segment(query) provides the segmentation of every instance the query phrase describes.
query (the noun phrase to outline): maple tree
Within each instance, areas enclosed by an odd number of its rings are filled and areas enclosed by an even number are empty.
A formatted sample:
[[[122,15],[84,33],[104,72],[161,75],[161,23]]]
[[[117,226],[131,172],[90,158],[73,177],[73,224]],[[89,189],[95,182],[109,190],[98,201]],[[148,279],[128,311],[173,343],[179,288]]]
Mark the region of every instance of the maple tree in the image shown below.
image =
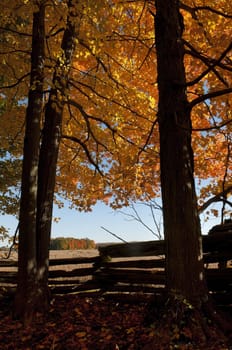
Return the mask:
[[[127,197],[149,199],[159,194],[159,144],[156,113],[157,109],[156,64],[154,48],[153,17],[155,11],[153,2],[141,3],[115,2],[113,6],[106,3],[92,5],[90,1],[83,16],[70,83],[70,100],[65,113],[64,130],[60,153],[57,177],[57,192],[72,201],[74,207],[87,210],[99,199],[105,198],[107,202],[112,194],[117,192],[113,206],[127,203]],[[226,54],[229,49],[228,44],[230,16],[226,4],[220,4],[227,15],[222,17],[218,11],[218,5],[211,9],[198,7],[185,1],[181,6],[184,12],[185,23],[184,40],[186,40],[185,61],[187,80],[193,82],[196,78],[196,85],[190,84],[187,89],[189,100],[202,93],[209,91],[209,87],[219,88],[214,83],[223,85],[222,80],[229,82],[229,78],[222,77],[229,72],[229,64],[220,62],[226,58],[218,52]],[[230,112],[228,95],[222,95],[207,103],[195,104],[192,115],[193,127],[193,145],[195,156],[195,174],[202,187],[199,204],[204,208],[203,204],[209,198],[230,189],[230,161],[226,162],[226,154],[229,161],[230,145]],[[1,141],[8,149],[9,143],[4,132],[9,131],[15,146],[20,138],[23,124],[22,111],[25,107],[29,62],[28,55],[30,44],[30,26],[22,21],[22,15],[20,19],[18,25],[18,34],[12,30],[4,33],[8,38],[8,51],[4,41],[3,46],[4,59],[1,67],[5,81],[4,88],[5,95],[1,96],[5,105],[7,99],[6,112],[1,117],[8,130],[3,129]],[[50,34],[46,41],[49,46],[49,62],[46,66],[45,90],[49,91],[53,64],[59,50],[58,44],[64,23],[65,5],[56,5],[56,13],[60,14],[60,22],[51,11],[49,16]],[[94,170],[97,163],[102,166],[101,171],[105,170],[108,177],[104,179]],[[20,3],[30,16],[31,4]],[[5,19],[11,10],[9,5],[4,5]],[[9,101],[23,101],[13,108]],[[16,75],[13,67],[17,67],[18,62],[20,75]],[[212,181],[206,186],[204,180],[210,177]],[[12,51],[11,40],[18,45]],[[221,79],[214,80],[214,74],[221,75]],[[197,80],[201,72],[205,72],[201,80]],[[217,127],[226,123],[222,131]],[[221,24],[224,17],[223,30],[221,32]],[[220,135],[215,143],[215,134]],[[120,28],[118,23],[126,22]],[[221,37],[214,35],[220,31]],[[224,199],[222,195],[214,199]],[[14,118],[9,118],[14,111]],[[142,152],[138,155],[138,147]],[[111,159],[118,156],[117,161]],[[127,137],[131,142],[128,146]],[[196,43],[194,32],[198,39]]]
[[[48,101],[46,105],[42,138],[40,146],[40,129],[43,100],[44,57],[45,29],[45,1],[38,3],[38,11],[33,12],[33,23],[30,89],[28,99],[28,105],[26,117],[26,126],[24,142],[24,151],[22,177],[22,190],[20,207],[19,230],[18,284],[15,301],[15,309],[16,315],[22,318],[25,323],[31,322],[32,317],[40,305],[45,312],[48,308],[49,304],[48,271],[49,249],[53,200],[57,160],[61,135],[62,119],[70,65],[75,45],[74,41],[76,34],[76,24],[78,20],[75,4],[70,0],[67,4],[68,13],[66,27],[64,31],[61,43],[61,53],[55,62]]]
[[[73,117],[72,106],[81,111],[81,123],[77,123],[77,130],[73,125],[70,133],[69,123],[64,122],[64,128],[63,139],[74,142],[81,146],[87,159],[98,171],[101,176],[103,172],[95,158],[96,151],[90,152],[88,147],[98,147],[97,156],[102,158],[102,163],[106,163],[106,155],[114,151],[117,155],[121,155],[121,148],[128,147],[126,140],[127,136],[121,133],[117,116],[110,115],[110,122],[99,117],[90,115],[91,107],[90,102],[86,108],[84,102],[80,105],[76,100],[72,100],[67,93],[70,86],[76,88],[76,69],[82,78],[85,72],[73,67],[74,82],[67,77],[72,63],[71,59],[72,47],[77,41],[75,32],[73,27],[75,22],[73,12],[83,15],[84,11],[81,5],[73,2],[62,3],[60,11],[69,9],[65,23],[66,29],[60,28],[53,34],[51,30],[47,37],[64,32],[60,52],[54,52],[48,43],[48,62],[52,65],[50,77],[46,76],[48,81],[44,83],[45,59],[45,7],[49,6],[49,2],[41,1],[30,7],[29,14],[33,17],[32,40],[30,86],[28,97],[28,106],[26,112],[26,125],[24,143],[24,150],[22,180],[22,189],[19,222],[19,255],[18,286],[16,296],[16,314],[24,318],[24,322],[29,322],[36,308],[44,304],[42,309],[46,310],[49,303],[49,295],[47,283],[48,267],[48,253],[50,236],[52,208],[57,159],[61,134],[62,119],[65,105],[68,110],[68,121]],[[91,70],[99,70],[98,64],[105,72],[105,80],[100,79],[94,75],[94,79],[98,79],[103,85],[107,84],[107,90],[112,94],[115,90],[119,95],[115,101],[110,97],[102,95],[109,105],[113,102],[127,112],[131,104],[122,100],[127,89],[122,83],[121,91],[117,88],[119,77],[115,78],[110,71],[113,67],[107,67],[96,54],[96,43],[93,45],[91,36],[87,30],[87,43],[78,37],[82,47],[80,55],[81,57],[85,47],[87,51],[84,55],[89,63],[93,57],[94,66]],[[11,34],[22,35],[16,24],[19,20],[19,27],[25,27],[30,30],[30,22],[21,19],[21,14],[25,8],[21,2],[15,2],[12,7],[5,5],[6,12],[16,11],[15,22],[5,24],[5,31],[9,36],[6,41],[10,42],[9,46],[15,44]],[[42,119],[43,92],[47,85],[49,92],[48,99],[46,103],[42,139],[40,142],[40,126]],[[102,143],[101,137],[107,130],[113,138],[113,143],[108,136],[107,147]],[[129,153],[127,154],[125,171],[131,168],[134,162],[135,153],[130,161]],[[29,74],[25,74],[15,83],[5,86],[6,90],[19,84]],[[93,173],[93,169],[87,164],[86,168],[94,179],[94,187],[99,186]],[[85,144],[86,132],[92,135],[90,145]],[[98,6],[88,6],[86,10],[99,10]],[[136,146],[132,136],[129,144]],[[138,98],[139,94],[134,90],[133,94]],[[141,100],[144,100],[144,94],[140,92]],[[85,182],[89,180],[85,170]],[[78,154],[78,150],[73,149],[73,154]],[[86,22],[82,19],[78,26]],[[127,128],[132,121],[125,123]],[[105,7],[100,8],[105,14]],[[82,86],[86,86],[86,83],[81,81]],[[17,96],[19,103],[22,97]],[[5,55],[11,54],[11,49]],[[13,55],[19,50],[13,50]],[[86,19],[90,20],[87,12]],[[79,52],[75,55],[79,59]],[[10,78],[15,79],[15,74]],[[53,10],[56,14],[56,6]],[[100,87],[97,94],[100,95]],[[132,116],[136,111],[132,110]],[[117,132],[113,129],[117,126]],[[139,137],[135,134],[135,140]],[[98,177],[102,185],[101,177]],[[82,202],[81,207],[86,206]],[[85,92],[82,97],[86,98]],[[118,173],[117,168],[113,171]],[[51,18],[50,12],[47,16]],[[53,57],[49,56],[51,51]],[[110,57],[108,52],[106,58]],[[120,67],[117,61],[116,65]]]
[[[45,12],[44,4],[41,3],[37,12],[33,13],[32,43],[30,84],[28,96],[28,104],[26,112],[26,119],[24,143],[21,192],[19,222],[18,271],[18,281],[15,306],[17,316],[23,317],[25,322],[31,320],[34,309],[34,305],[39,303],[39,298],[41,297],[39,279],[37,272],[37,211],[38,172],[40,140],[40,127],[42,118],[43,98],[44,62],[45,26],[44,22]],[[45,294],[43,290],[43,297]]]
[[[125,112],[121,107],[125,106],[121,100],[120,90],[117,95],[120,99],[115,101],[112,97],[106,98],[114,85],[111,81],[109,86],[101,88],[99,80],[98,87],[93,89],[92,81],[93,77],[88,74],[88,70],[93,71],[100,63],[94,59],[91,66],[88,51],[86,60],[82,59],[82,70],[84,66],[86,70],[85,77],[76,83],[77,90],[91,97],[82,102],[81,106],[70,101],[72,115],[78,113],[78,106],[82,115],[86,107],[89,112],[81,116],[83,121],[80,126],[69,127],[68,132],[81,135],[83,131],[83,124],[86,133],[83,138],[76,139],[68,134],[69,141],[77,141],[77,145],[71,144],[75,148],[74,152],[69,152],[70,163],[62,164],[61,172],[58,176],[59,190],[63,189],[66,198],[71,198],[74,205],[80,208],[86,207],[87,209],[100,198],[108,198],[111,193],[115,193],[115,205],[119,206],[121,202],[127,204],[127,197],[148,199],[159,193],[159,144],[156,113],[157,97],[155,70],[154,44],[152,32],[153,28],[153,19],[149,7],[145,10],[141,4],[121,4],[116,7],[117,20],[121,20],[123,14],[127,19],[127,25],[123,26],[122,33],[118,29],[116,40],[111,33],[110,39],[116,41],[119,36],[120,44],[128,54],[130,63],[132,59],[135,63],[133,69],[133,78],[128,79],[127,61],[123,63],[127,71],[123,70],[122,63],[115,66],[115,60],[120,63],[123,59],[114,53],[114,60],[110,62],[110,69],[117,72],[126,89],[121,90],[123,95],[129,96],[132,102],[136,99],[136,104],[131,105],[127,103]],[[211,182],[209,186],[205,186],[201,194],[203,200],[213,194],[217,194],[226,189],[231,190],[230,178],[231,164],[219,156],[217,143],[208,140],[214,139],[214,129],[201,133],[203,127],[209,128],[214,127],[215,119],[212,109],[210,116],[205,112],[206,120],[202,121],[202,107],[200,109],[196,103],[194,110],[193,126],[196,130],[193,136],[193,143],[196,161],[196,176],[199,180],[207,178],[213,163],[214,172],[212,173],[215,183]],[[115,117],[121,112],[119,131],[125,136],[130,134],[129,139],[143,151],[138,154],[137,147],[132,147],[115,135],[116,143],[102,142],[106,139],[107,133],[112,136],[107,126],[92,135],[92,130],[96,130],[97,122],[96,117],[110,126],[114,125]],[[88,165],[90,160],[103,165],[107,172],[108,179],[103,179],[100,174],[95,172],[95,167],[83,167],[80,172],[78,164],[86,164],[86,159]],[[210,74],[197,84],[195,91],[191,85],[189,91],[190,100],[201,91],[206,84],[210,85],[211,71]],[[187,70],[188,80],[193,80],[192,66],[196,66],[197,58],[188,57]],[[229,145],[230,125],[227,125],[225,140],[220,145],[225,152]],[[101,163],[102,158],[111,162],[111,155],[114,150],[114,155],[119,157],[118,162],[114,162],[112,166]],[[97,59],[104,62],[109,61],[108,54],[105,58],[105,46],[103,52],[99,50]],[[96,152],[85,152],[78,142],[86,144],[86,149],[91,150],[94,145],[98,157],[94,158]],[[192,19],[191,28],[195,25],[195,30],[201,30],[201,26]],[[137,33],[135,37],[144,41],[146,45],[142,46],[141,42],[135,43],[133,32]],[[133,119],[133,114],[128,118],[128,107],[138,117]],[[205,63],[197,62],[198,69],[204,70]],[[75,169],[79,170],[75,181],[70,181],[70,175],[75,177]],[[100,98],[97,88],[104,91],[104,99]],[[149,116],[150,120],[140,119],[142,109],[144,111],[143,116]],[[131,86],[135,85],[139,87],[134,96]],[[107,112],[103,119],[101,111],[104,107]],[[204,157],[206,148],[209,155],[209,160]],[[108,38],[109,44],[108,50],[112,51],[112,45]],[[113,28],[104,28],[105,34]],[[229,114],[221,117],[230,120]],[[138,21],[145,23],[138,28]],[[229,169],[224,183],[223,181],[227,169]],[[153,110],[146,109],[149,103]],[[60,147],[71,145],[66,142]],[[98,78],[99,70],[94,73]],[[186,16],[190,22],[190,19],[186,10]],[[136,54],[136,50],[140,50],[140,55]],[[114,102],[118,105],[113,110]],[[96,143],[100,138],[102,144]],[[103,77],[105,85],[107,77]],[[199,124],[201,130],[197,131]],[[76,156],[76,150],[80,152]],[[129,126],[126,120],[130,121]],[[152,8],[152,3],[148,4]],[[96,109],[96,105],[101,107]]]
[[[159,98],[158,115],[159,120],[160,142],[161,182],[164,220],[164,235],[166,242],[166,259],[167,287],[170,294],[179,295],[192,302],[196,297],[198,304],[207,294],[207,290],[203,276],[204,272],[200,224],[197,209],[197,203],[194,182],[194,165],[193,152],[191,144],[191,120],[185,88],[186,81],[184,63],[184,46],[182,40],[183,25],[177,2],[171,1],[165,4],[161,1],[157,1],[155,23]],[[186,246],[185,238],[189,242]]]
[[[196,263],[201,255],[200,232],[197,211],[197,205],[193,181],[193,157],[191,149],[191,140],[194,153],[195,176],[200,181],[210,178],[210,183],[202,187],[199,200],[204,201],[213,195],[215,199],[229,204],[227,197],[231,192],[231,102],[230,97],[231,87],[230,31],[231,17],[229,4],[221,0],[206,7],[202,1],[169,2],[162,7],[160,2],[107,1],[97,2],[89,0],[85,5],[74,3],[80,17],[75,42],[75,51],[72,62],[65,64],[61,42],[67,24],[67,15],[70,2],[54,2],[44,1],[32,3],[25,1],[4,2],[1,18],[1,29],[4,33],[3,50],[5,59],[2,63],[1,68],[3,94],[1,98],[6,106],[1,116],[13,140],[19,142],[18,154],[22,141],[18,135],[24,122],[23,113],[28,95],[28,84],[31,46],[32,14],[38,12],[38,4],[50,8],[44,14],[46,25],[45,43],[43,94],[43,107],[45,111],[45,126],[54,104],[54,95],[58,104],[54,113],[60,112],[59,128],[62,121],[62,133],[57,140],[56,156],[51,158],[53,167],[39,165],[39,183],[43,189],[49,176],[53,177],[49,198],[42,198],[49,203],[46,226],[38,237],[45,233],[43,250],[41,245],[37,252],[41,257],[41,268],[47,267],[48,248],[55,170],[57,174],[56,192],[71,200],[73,207],[87,210],[100,199],[110,203],[115,208],[129,203],[128,198],[147,200],[160,194],[159,163],[159,151],[161,155],[161,181],[163,193],[165,237],[168,242],[168,287],[177,289],[187,297],[192,299],[191,293],[206,293],[204,286],[198,290],[195,277],[201,285],[202,262]],[[187,230],[192,240],[188,247],[189,251],[195,250],[189,267],[188,253],[180,255],[185,261],[180,279],[177,275],[181,264],[179,259],[178,268],[172,265],[180,251],[185,251],[184,241]],[[56,79],[63,68],[68,70],[69,77],[64,83]],[[173,197],[173,186],[168,193],[165,188],[181,178],[182,184],[174,185],[177,196]],[[48,140],[54,140],[50,129],[45,127],[42,134]],[[4,129],[1,139],[7,150],[10,144]],[[173,23],[166,12],[168,4],[174,10]],[[181,205],[184,187],[189,195],[187,203]],[[185,217],[177,210],[182,210],[185,204],[190,213]],[[160,27],[156,24],[156,39],[154,39],[154,19],[160,21]],[[179,156],[184,148],[186,152],[178,168]],[[183,26],[179,12],[179,6],[183,16],[185,29],[182,34]],[[178,223],[175,228],[175,236],[171,234],[173,222]],[[159,68],[168,61],[167,56],[170,60],[166,70]],[[164,19],[168,24],[166,33],[162,28]],[[171,156],[178,143],[180,151]],[[192,281],[185,283],[190,270]],[[56,167],[57,150],[60,146],[57,169]],[[173,146],[167,144],[168,136],[172,139]],[[175,133],[181,137],[176,139],[170,137]],[[161,44],[175,43],[174,47]],[[169,25],[174,26],[175,30],[170,31]],[[41,149],[45,150],[43,137]],[[167,124],[164,119],[170,114]],[[169,70],[170,76],[164,77]],[[19,72],[13,67],[20,67]],[[158,106],[158,89],[159,93],[159,111]],[[175,31],[179,37],[174,38]]]
[[[215,88],[214,77],[212,87],[209,76],[216,64],[212,63],[208,68],[192,80],[188,81],[189,76],[184,64],[185,47],[189,47],[188,42],[182,39],[185,28],[185,22],[180,9],[180,2],[171,0],[165,2],[156,0],[155,29],[159,97],[158,110],[158,117],[160,140],[160,165],[163,208],[164,234],[166,245],[166,262],[167,288],[169,309],[178,311],[180,319],[192,308],[192,313],[199,323],[199,332],[204,335],[206,331],[199,320],[199,313],[208,317],[223,328],[222,319],[214,317],[215,311],[212,307],[208,294],[204,273],[200,223],[194,179],[194,154],[192,146],[192,133],[194,129],[193,107],[208,99],[226,95],[232,92],[230,87],[220,86],[228,83],[223,78],[223,74],[229,77],[227,66],[223,67],[225,71],[218,73],[222,81]],[[206,81],[210,92],[204,93],[204,85],[201,86],[201,93],[194,99],[190,99],[186,87],[193,86],[202,80],[207,75]],[[231,42],[229,42],[220,57],[225,57],[231,48]],[[226,152],[226,173],[232,170],[228,168],[228,152]],[[167,323],[167,319],[163,319],[163,325]],[[176,321],[178,329],[181,321]],[[230,140],[226,139],[226,144],[230,144]],[[232,121],[227,119],[226,125]],[[187,6],[186,11],[192,10]],[[173,319],[169,320],[171,326]]]

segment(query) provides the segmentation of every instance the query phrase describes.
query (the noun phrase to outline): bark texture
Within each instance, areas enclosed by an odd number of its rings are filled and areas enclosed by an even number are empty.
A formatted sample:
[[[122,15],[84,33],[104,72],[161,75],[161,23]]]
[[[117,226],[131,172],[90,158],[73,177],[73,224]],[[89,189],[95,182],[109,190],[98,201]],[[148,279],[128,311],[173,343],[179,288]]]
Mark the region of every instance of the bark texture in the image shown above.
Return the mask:
[[[159,99],[158,112],[160,140],[161,181],[164,219],[164,232],[167,248],[167,259],[166,263],[167,275],[167,288],[169,294],[180,295],[190,301],[195,302],[204,299],[207,295],[207,290],[205,282],[202,255],[201,231],[197,208],[197,203],[194,180],[194,162],[191,144],[191,117],[185,90],[186,79],[184,65],[184,49],[182,40],[183,20],[179,10],[179,2],[175,0],[156,0],[155,32],[157,56]]]
[[[41,303],[45,311],[49,305],[48,275],[49,261],[49,251],[51,231],[53,206],[53,202],[56,174],[56,169],[60,144],[62,133],[62,120],[65,102],[67,97],[68,82],[72,58],[75,46],[75,28],[77,22],[75,8],[71,1],[69,1],[69,15],[67,19],[67,25],[63,37],[61,47],[63,55],[58,59],[54,74],[51,91],[45,112],[45,119],[43,131],[39,162],[38,183],[37,210],[36,249],[36,253],[38,268],[37,275],[40,292],[42,296]]]
[[[17,317],[23,318],[25,323],[29,322],[34,311],[37,297],[37,278],[36,273],[37,269],[36,254],[36,224],[37,202],[37,187],[40,135],[40,126],[42,114],[43,102],[44,59],[44,51],[45,29],[44,24],[45,8],[42,4],[38,11],[34,13],[33,18],[32,48],[31,59],[31,68],[30,89],[28,99],[28,105],[26,113],[26,123],[23,156],[23,161],[19,223],[19,238],[18,261],[18,282],[15,303],[15,313]]]
[[[45,12],[45,2],[40,3],[38,12],[34,12],[33,25],[31,65],[31,77],[30,88],[26,118],[26,124],[22,178],[22,188],[19,224],[19,260],[18,283],[15,301],[15,315],[23,320],[25,324],[30,324],[37,311],[45,313],[48,308],[50,301],[48,282],[49,252],[53,204],[57,162],[62,130],[62,118],[66,97],[72,57],[75,45],[75,27],[77,22],[74,2],[70,0],[68,4],[68,16],[61,46],[62,54],[58,59],[55,66],[52,84],[48,102],[45,108],[45,118],[41,141],[40,136],[40,130],[43,106],[43,88],[45,28],[44,24]]]

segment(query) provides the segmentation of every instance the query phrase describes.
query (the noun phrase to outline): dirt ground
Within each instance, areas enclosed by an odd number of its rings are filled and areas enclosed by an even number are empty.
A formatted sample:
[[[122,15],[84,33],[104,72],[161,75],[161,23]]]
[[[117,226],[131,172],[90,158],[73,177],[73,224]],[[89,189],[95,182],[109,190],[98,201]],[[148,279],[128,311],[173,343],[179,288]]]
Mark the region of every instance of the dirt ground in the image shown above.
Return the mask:
[[[84,257],[93,257],[99,255],[99,253],[97,249],[89,249],[85,250],[84,249],[80,250],[50,250],[50,258],[53,259],[69,258]],[[0,250],[0,259],[5,259],[8,253],[8,251],[4,250]],[[17,260],[17,252],[13,251],[12,251],[10,256],[9,259],[10,260]]]

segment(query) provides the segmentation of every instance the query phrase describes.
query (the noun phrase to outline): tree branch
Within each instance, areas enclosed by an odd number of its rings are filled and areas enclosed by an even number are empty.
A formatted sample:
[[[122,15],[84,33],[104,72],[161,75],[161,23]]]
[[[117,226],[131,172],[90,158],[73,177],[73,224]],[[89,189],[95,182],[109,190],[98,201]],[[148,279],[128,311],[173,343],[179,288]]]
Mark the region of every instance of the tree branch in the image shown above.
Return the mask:
[[[101,226],[101,228],[115,237],[120,240],[124,243],[129,243],[114,233],[105,228],[106,227]]]
[[[70,99],[67,103],[77,108],[80,112],[86,121],[87,123],[87,125],[89,125],[88,120],[91,119],[103,124],[112,132],[113,138],[115,134],[123,140],[128,143],[134,146],[143,151],[145,151],[144,148],[137,145],[131,140],[127,138],[121,134],[117,132],[117,129],[116,129],[110,125],[107,121],[103,120],[102,118],[91,115],[89,115],[79,103],[75,101],[71,100]],[[97,141],[91,130],[88,131],[91,131],[91,134],[97,143],[101,144],[104,148],[105,146],[99,141]]]
[[[226,203],[232,207],[232,203],[229,201],[225,199],[225,196],[232,192],[232,185],[228,187],[226,187],[228,188],[212,197],[208,200],[201,206],[199,208],[199,213],[201,213],[205,210],[212,204],[215,202],[226,201]]]
[[[28,73],[22,76],[23,77],[18,78],[17,82],[14,83],[10,85],[6,85],[0,86],[1,89],[9,89],[15,87],[21,83],[24,79],[30,76],[30,73]]]
[[[118,211],[121,213],[125,216],[126,216],[138,222],[142,225],[156,237],[156,238],[161,239],[162,237],[160,230],[155,217],[154,210],[153,212],[154,205],[150,203],[149,204],[143,203],[141,203],[149,207],[151,211],[152,217],[158,233],[157,233],[143,221],[143,220],[136,209],[133,203],[130,206],[134,213],[134,215],[132,214],[126,213],[123,211]]]
[[[18,224],[13,237],[13,241],[9,249],[6,259],[9,259],[13,248],[16,244],[17,246],[17,235],[19,228],[19,222]]]
[[[215,60],[214,59],[212,64],[210,63],[208,64],[208,68],[203,72],[195,79],[187,83],[186,86],[191,86],[196,84],[197,83],[212,70],[214,70],[215,67],[219,65],[219,64],[226,55],[232,48],[232,41],[229,45],[223,52],[218,59]],[[204,57],[204,62],[206,65],[206,60]],[[199,52],[198,54],[202,59],[202,57]],[[215,71],[214,72],[215,74]]]
[[[232,92],[232,88],[228,88],[220,90],[211,92],[207,94],[200,96],[189,103],[188,107],[190,110],[196,105],[200,103],[205,101],[205,100],[221,96],[227,94],[231,93]]]
[[[225,18],[227,18],[231,19],[232,17],[232,15],[226,13],[215,9],[210,6],[198,6],[192,7],[187,5],[182,2],[180,2],[180,8],[188,12],[192,15],[193,19],[197,19],[196,12],[202,10],[209,11]]]
[[[231,123],[232,121],[232,119],[230,119],[226,121],[221,123],[221,124],[216,125],[206,128],[193,128],[190,130],[195,131],[208,131],[213,130],[217,129],[216,130],[220,129],[225,126]]]
[[[68,104],[73,106],[77,108],[86,120],[87,119],[91,119],[99,122],[100,123],[104,124],[107,128],[111,130],[112,133],[115,133],[116,131],[109,123],[98,117],[93,116],[88,114],[81,105],[77,102],[73,100],[69,100],[68,103]]]
[[[16,30],[9,28],[5,28],[7,27],[0,26],[0,30],[7,31],[5,32],[10,32],[16,34],[20,36],[30,37],[33,35],[26,33],[20,32]]]
[[[84,141],[82,141],[78,138],[74,136],[71,136],[63,134],[62,137],[64,139],[65,139],[78,143],[83,149],[90,163],[91,164],[92,164],[101,175],[104,176],[103,172],[101,170],[98,165],[92,157],[90,152],[89,151],[87,146]]]

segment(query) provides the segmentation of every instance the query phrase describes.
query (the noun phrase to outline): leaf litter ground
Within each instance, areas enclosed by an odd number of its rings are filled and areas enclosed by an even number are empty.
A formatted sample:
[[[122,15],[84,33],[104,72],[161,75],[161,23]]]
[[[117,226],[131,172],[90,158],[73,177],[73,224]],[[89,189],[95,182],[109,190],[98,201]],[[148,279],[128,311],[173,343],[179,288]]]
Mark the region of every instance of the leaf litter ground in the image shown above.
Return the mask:
[[[12,304],[8,301],[2,300],[0,305],[1,309],[0,314],[0,350],[37,350],[41,349],[52,350],[135,350],[144,349],[148,350],[185,349],[223,350],[232,349],[224,344],[224,339],[206,347],[205,343],[200,346],[196,345],[191,337],[191,329],[185,329],[185,342],[180,342],[180,332],[174,327],[175,331],[171,330],[172,334],[170,339],[170,332],[165,328],[163,333],[159,326],[159,318],[156,314],[157,319],[154,323],[149,325],[144,322],[144,318],[149,310],[147,303],[142,301],[130,302],[100,297],[86,297],[75,295],[69,295],[65,296],[58,296],[54,298],[48,315],[45,321],[38,315],[36,322],[29,328],[24,328],[20,322],[12,320],[11,313]]]

